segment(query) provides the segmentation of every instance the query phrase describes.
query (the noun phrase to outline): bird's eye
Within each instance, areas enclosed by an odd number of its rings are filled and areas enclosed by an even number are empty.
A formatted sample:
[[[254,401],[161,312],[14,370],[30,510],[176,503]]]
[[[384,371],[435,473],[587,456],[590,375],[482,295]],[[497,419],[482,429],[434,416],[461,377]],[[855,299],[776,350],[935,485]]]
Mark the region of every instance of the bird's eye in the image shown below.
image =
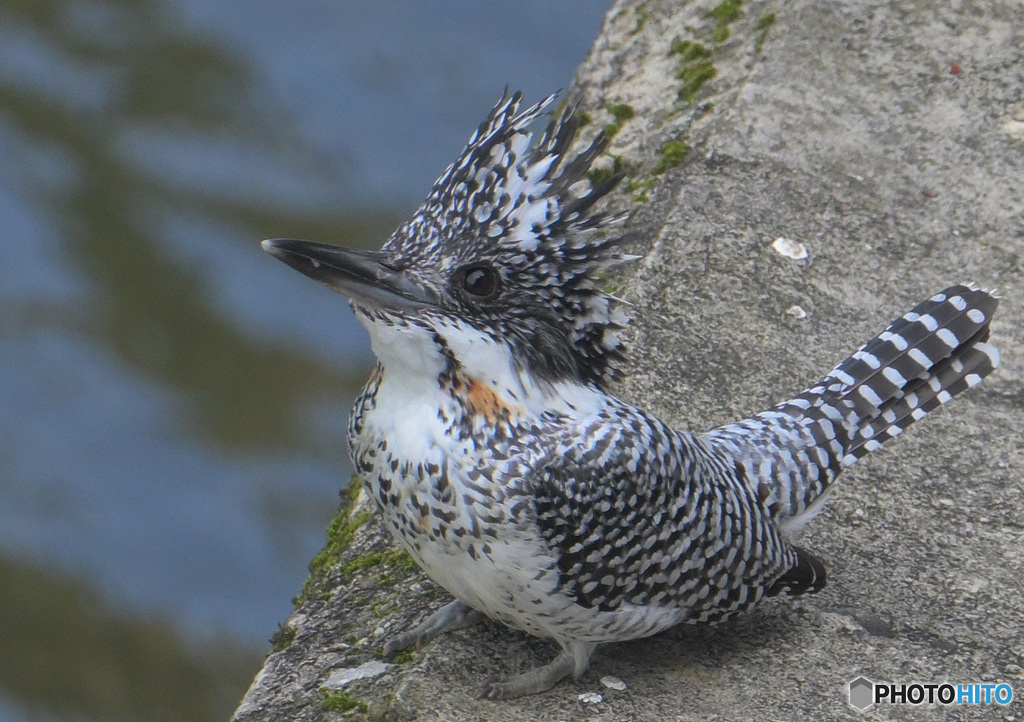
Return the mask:
[[[459,282],[462,289],[476,299],[487,300],[494,298],[500,289],[500,279],[496,270],[491,265],[471,265],[460,271]]]

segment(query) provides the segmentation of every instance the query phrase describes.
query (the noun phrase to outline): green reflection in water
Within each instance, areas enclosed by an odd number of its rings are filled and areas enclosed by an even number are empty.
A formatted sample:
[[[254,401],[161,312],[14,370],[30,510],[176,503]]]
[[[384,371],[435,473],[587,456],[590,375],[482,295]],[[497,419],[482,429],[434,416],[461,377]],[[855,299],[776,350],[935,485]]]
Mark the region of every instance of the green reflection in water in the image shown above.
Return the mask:
[[[0,665],[0,686],[28,709],[44,709],[56,716],[87,719],[176,720],[227,720],[261,660],[253,652],[225,642],[197,651],[186,650],[171,629],[157,621],[135,620],[109,608],[82,583],[57,579],[34,569],[0,557]]]
[[[322,190],[341,187],[314,150],[286,131],[288,119],[260,97],[246,64],[203,37],[194,37],[167,16],[161,4],[136,0],[97,0],[89,4],[91,21],[82,26],[81,6],[61,0],[9,0],[0,6],[0,22],[33,36],[81,78],[95,84],[100,104],[55,97],[53,89],[0,80],[0,110],[30,145],[46,149],[72,168],[58,184],[44,182],[26,190],[46,216],[61,224],[68,260],[89,278],[102,304],[68,316],[76,326],[154,382],[184,391],[191,402],[189,426],[195,434],[231,448],[264,450],[307,445],[296,418],[311,399],[338,399],[355,394],[366,370],[351,371],[305,353],[255,340],[218,312],[204,293],[201,269],[188,268],[166,251],[173,245],[161,223],[167,216],[198,224],[197,233],[223,227],[236,237],[251,238],[255,254],[259,239],[282,235],[329,240],[350,245],[378,244],[396,224],[388,211],[346,213],[320,203],[279,205],[245,192],[246,178],[238,178],[238,188],[213,188],[154,169],[124,154],[124,138],[139,134],[172,143],[163,153],[173,154],[175,138],[186,144],[186,152],[198,153],[186,140],[194,137],[214,149],[251,159],[256,172],[267,175],[276,164],[284,174],[321,191],[320,198],[342,195]],[[111,23],[111,32],[96,31],[97,17]]]

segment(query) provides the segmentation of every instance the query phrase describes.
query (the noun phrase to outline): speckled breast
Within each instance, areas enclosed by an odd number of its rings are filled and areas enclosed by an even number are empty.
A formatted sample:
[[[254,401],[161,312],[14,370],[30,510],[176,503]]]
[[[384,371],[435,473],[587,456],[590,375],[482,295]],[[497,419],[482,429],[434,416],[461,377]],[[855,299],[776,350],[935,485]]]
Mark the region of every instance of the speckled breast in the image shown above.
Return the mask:
[[[540,544],[532,505],[519,484],[528,475],[529,441],[534,438],[530,425],[514,419],[491,398],[468,382],[453,385],[454,393],[440,392],[430,397],[401,397],[401,389],[382,388],[381,373],[376,370],[355,404],[349,420],[348,441],[357,476],[383,516],[385,526],[429,576],[463,601],[506,622],[543,635],[543,630],[524,620],[511,599],[550,593],[557,581],[554,560]]]

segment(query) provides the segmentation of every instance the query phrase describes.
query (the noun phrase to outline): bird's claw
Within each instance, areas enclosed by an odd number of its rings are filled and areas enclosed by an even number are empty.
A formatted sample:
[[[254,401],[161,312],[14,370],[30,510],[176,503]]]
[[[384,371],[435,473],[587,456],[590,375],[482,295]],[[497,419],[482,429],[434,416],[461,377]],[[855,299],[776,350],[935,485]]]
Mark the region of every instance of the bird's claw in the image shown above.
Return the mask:
[[[425,634],[406,633],[388,641],[383,648],[383,656],[388,657],[397,652],[411,648],[417,651],[428,641]]]

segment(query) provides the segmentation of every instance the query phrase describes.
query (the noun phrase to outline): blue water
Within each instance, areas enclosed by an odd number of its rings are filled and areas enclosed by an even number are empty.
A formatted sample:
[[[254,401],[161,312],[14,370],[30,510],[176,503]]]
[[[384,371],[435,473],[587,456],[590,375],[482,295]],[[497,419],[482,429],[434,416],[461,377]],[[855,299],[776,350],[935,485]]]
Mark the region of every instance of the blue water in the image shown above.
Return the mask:
[[[67,597],[61,619],[80,631],[116,629],[214,669],[226,648],[246,667],[204,718],[222,717],[267,648],[265,640],[287,616],[350,472],[342,434],[348,407],[371,363],[367,340],[341,299],[258,251],[260,238],[289,235],[374,247],[412,210],[508,84],[534,99],[567,86],[599,28],[607,2],[362,3],[319,0],[198,1],[43,0],[0,6],[0,540],[0,562],[14,569],[0,594],[39,588],[29,599]],[[52,627],[45,604],[30,604],[0,625],[0,720],[128,718],[151,690],[132,688],[130,655],[81,644],[82,689],[73,666],[67,690],[23,673],[26,660],[60,670],[71,653],[66,645],[15,645],[15,630]],[[104,698],[87,682],[109,656],[124,687]],[[196,713],[167,709],[159,719],[188,718]]]

